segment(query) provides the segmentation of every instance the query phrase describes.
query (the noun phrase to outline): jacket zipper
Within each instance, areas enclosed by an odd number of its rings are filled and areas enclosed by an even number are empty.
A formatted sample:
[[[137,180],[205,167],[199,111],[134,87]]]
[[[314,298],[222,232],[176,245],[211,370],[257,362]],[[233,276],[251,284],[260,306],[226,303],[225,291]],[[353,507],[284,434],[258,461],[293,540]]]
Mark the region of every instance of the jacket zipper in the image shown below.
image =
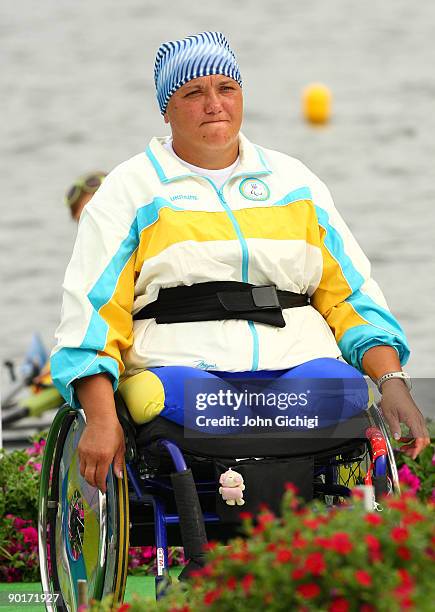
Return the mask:
[[[249,280],[248,272],[249,262],[249,254],[247,244],[240,227],[232,211],[229,207],[223,194],[223,188],[226,184],[225,182],[219,190],[210,178],[204,177],[212,186],[216,192],[223,207],[230,219],[235,230],[242,247],[242,281],[248,284]],[[259,355],[259,339],[257,330],[253,321],[248,319],[248,325],[252,334],[253,348],[251,371],[255,371],[258,369]]]

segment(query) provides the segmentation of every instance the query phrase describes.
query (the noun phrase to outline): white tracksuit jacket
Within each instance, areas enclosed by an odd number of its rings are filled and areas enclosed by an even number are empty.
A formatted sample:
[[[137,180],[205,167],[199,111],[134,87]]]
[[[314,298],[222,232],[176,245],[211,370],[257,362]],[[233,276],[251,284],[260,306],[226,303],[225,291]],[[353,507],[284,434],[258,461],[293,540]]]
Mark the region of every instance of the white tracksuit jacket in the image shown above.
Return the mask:
[[[272,370],[288,368],[318,357],[342,357],[360,370],[363,353],[377,344],[395,347],[403,364],[410,355],[402,329],[389,311],[381,291],[370,275],[370,264],[337,211],[326,186],[297,159],[256,146],[240,134],[240,163],[220,190],[208,179],[194,174],[162,146],[166,139],[153,138],[146,150],[114,168],[83,212],[72,258],[65,275],[62,314],[52,358],[52,378],[70,405],[78,406],[72,383],[77,378],[103,372],[110,373],[115,390],[120,376],[129,376],[152,366],[179,365],[222,371]],[[156,325],[155,319],[132,321],[132,314],[156,299],[160,288],[194,284],[209,281],[241,281],[259,285],[272,284],[282,290],[309,294],[312,305],[283,310],[286,326],[279,328],[243,320],[228,320]]]

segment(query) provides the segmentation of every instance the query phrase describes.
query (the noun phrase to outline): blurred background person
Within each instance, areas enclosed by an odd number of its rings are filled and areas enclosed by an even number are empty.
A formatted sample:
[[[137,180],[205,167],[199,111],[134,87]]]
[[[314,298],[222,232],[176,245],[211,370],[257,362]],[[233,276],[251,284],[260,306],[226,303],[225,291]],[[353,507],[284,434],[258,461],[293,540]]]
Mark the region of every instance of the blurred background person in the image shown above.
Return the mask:
[[[76,180],[67,191],[64,199],[65,203],[69,208],[72,219],[78,222],[83,209],[92,198],[94,194],[98,189],[107,175],[105,172],[95,171],[97,172],[91,172],[77,178]]]
[[[102,183],[107,173],[99,171],[87,173],[78,177],[74,182],[67,190],[64,197],[64,203],[68,206],[71,217],[77,224],[80,220],[80,216],[84,208],[90,201]],[[33,382],[36,387],[44,387],[53,385],[50,372],[50,363],[48,360],[38,376],[34,378]],[[61,399],[60,393],[59,398]]]
[[[102,183],[107,173],[100,171],[96,171],[87,173],[78,177],[74,182],[67,190],[64,197],[64,203],[68,206],[72,220],[78,223],[82,212],[84,208],[90,201]],[[53,385],[50,373],[50,364],[48,360],[40,374],[32,380],[36,386],[51,386]]]

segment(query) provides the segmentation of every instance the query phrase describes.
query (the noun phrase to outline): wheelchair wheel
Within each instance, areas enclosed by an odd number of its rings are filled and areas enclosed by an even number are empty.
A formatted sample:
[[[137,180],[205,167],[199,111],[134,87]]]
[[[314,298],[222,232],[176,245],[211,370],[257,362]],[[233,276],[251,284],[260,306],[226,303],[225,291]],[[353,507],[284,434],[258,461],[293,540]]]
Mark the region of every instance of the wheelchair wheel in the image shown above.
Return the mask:
[[[374,403],[368,408],[368,416],[373,426],[379,429],[385,439],[387,451],[387,470],[388,490],[384,493],[400,495],[400,485],[397,467],[393,450],[390,441],[390,435],[387,428],[380,407]]]
[[[381,500],[384,495],[400,494],[400,487],[396,463],[387,428],[385,424],[381,410],[377,405],[373,403],[366,412],[367,420],[366,441],[362,440],[342,451],[340,454],[328,457],[318,462],[314,484],[315,496],[319,497],[325,501],[327,505],[334,505],[342,503],[343,498],[349,497],[352,488],[358,485],[370,484],[374,486],[374,491],[378,509],[382,508]]]
[[[77,447],[85,425],[84,413],[64,406],[55,417],[48,436],[43,461],[40,490],[38,527],[41,580],[44,593],[52,593],[51,602],[46,594],[46,609],[50,611],[61,610],[76,611],[79,605],[78,580],[86,580],[88,599],[99,599],[112,592],[116,601],[122,601],[124,595],[128,561],[129,529],[127,473],[124,466],[124,479],[117,479],[110,468],[107,483],[107,490],[105,494],[88,484],[80,474]]]

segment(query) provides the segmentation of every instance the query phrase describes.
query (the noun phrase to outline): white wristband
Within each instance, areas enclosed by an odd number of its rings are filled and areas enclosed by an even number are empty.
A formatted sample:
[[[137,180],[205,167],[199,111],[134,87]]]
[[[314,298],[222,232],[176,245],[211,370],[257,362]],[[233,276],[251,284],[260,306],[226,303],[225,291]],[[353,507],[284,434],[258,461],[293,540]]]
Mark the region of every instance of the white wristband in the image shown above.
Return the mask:
[[[386,374],[381,377],[375,382],[380,392],[382,392],[382,384],[388,380],[396,378],[403,380],[409,391],[412,387],[411,377],[406,373],[402,371],[398,371],[396,372],[391,372]]]

